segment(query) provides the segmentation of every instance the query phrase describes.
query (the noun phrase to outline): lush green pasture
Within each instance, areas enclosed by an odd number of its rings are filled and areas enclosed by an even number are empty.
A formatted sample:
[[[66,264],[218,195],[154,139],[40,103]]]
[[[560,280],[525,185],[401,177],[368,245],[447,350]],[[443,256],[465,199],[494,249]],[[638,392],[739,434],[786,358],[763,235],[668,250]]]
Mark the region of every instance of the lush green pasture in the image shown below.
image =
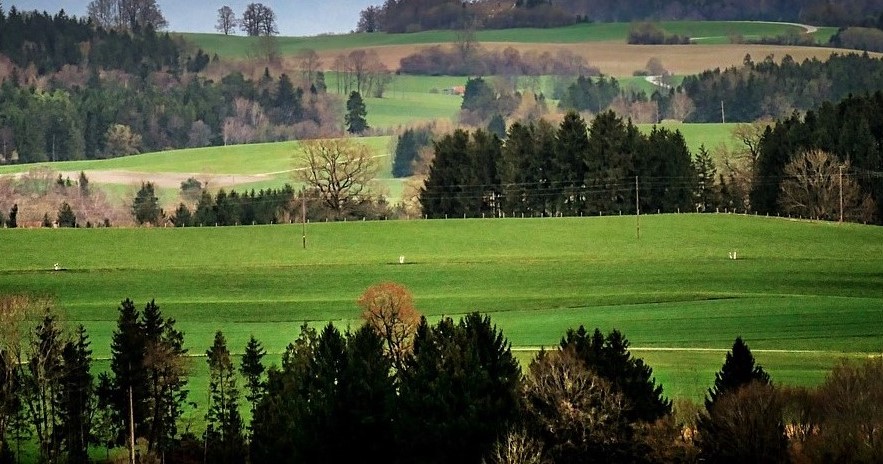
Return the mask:
[[[308,48],[318,51],[398,45],[415,45],[452,42],[456,41],[456,31],[427,31],[407,34],[359,33],[305,37],[279,37],[277,42],[280,54],[291,55]],[[483,42],[541,43],[574,43],[616,41],[625,41],[631,23],[591,23],[551,29],[527,28],[477,31],[476,40]],[[692,37],[725,37],[731,35],[741,35],[746,37],[773,36],[792,30],[803,31],[801,27],[771,23],[735,22],[663,21],[659,24],[666,31]],[[181,34],[188,40],[209,53],[229,58],[244,58],[253,55],[257,42],[256,38],[215,34],[190,34]]]
[[[757,350],[784,350],[757,356],[783,383],[817,383],[836,358],[883,352],[883,228],[725,215],[665,215],[641,217],[641,239],[635,239],[635,217],[334,223],[308,224],[308,249],[301,249],[300,226],[162,229],[0,230],[0,293],[35,292],[54,295],[71,323],[83,323],[90,331],[96,356],[107,356],[119,300],[131,296],[140,306],[153,297],[186,333],[191,352],[200,354],[210,345],[214,330],[224,330],[234,350],[241,350],[251,333],[261,339],[272,353],[278,353],[295,337],[302,323],[322,324],[330,320],[345,327],[359,323],[355,299],[369,285],[390,279],[410,287],[421,311],[433,318],[476,310],[489,313],[517,348],[530,350],[555,344],[566,329],[580,325],[623,330],[672,393],[696,398],[712,380],[710,374],[721,365],[723,350],[740,334]],[[56,261],[69,270],[60,273],[49,270]],[[730,250],[738,250],[740,260],[726,258]],[[397,264],[400,254],[406,257],[406,265]]]
[[[173,173],[198,173],[239,175],[249,175],[287,172],[299,167],[296,158],[298,154],[298,142],[281,142],[277,143],[260,143],[163,151],[103,160],[73,161],[51,163],[40,163],[58,171],[117,170],[150,173],[168,172]],[[389,137],[365,137],[357,140],[373,149],[379,154],[387,154]],[[17,165],[0,166],[0,174],[26,172],[36,165]]]
[[[658,126],[673,130],[679,130],[683,135],[690,151],[695,155],[698,151],[700,146],[704,145],[712,154],[716,148],[722,145],[731,148],[737,148],[738,142],[732,137],[732,130],[739,124],[733,123],[688,123],[664,122]],[[652,124],[641,124],[637,126],[642,132],[649,133],[653,126]]]
[[[367,122],[372,128],[392,128],[400,126],[410,126],[439,119],[454,121],[461,107],[462,97],[451,95],[429,93],[399,92],[396,93],[387,93],[384,98],[366,98]]]

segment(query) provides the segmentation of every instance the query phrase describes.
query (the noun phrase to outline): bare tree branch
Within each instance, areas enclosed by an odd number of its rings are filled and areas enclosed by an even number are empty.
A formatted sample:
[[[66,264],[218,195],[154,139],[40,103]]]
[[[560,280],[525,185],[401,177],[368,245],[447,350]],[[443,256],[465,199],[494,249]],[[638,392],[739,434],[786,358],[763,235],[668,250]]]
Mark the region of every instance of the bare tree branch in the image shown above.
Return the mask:
[[[369,194],[368,187],[370,182],[374,180],[378,169],[377,162],[367,146],[354,143],[348,139],[336,139],[332,140],[314,140],[302,142],[300,160],[305,169],[298,171],[300,178],[308,187],[317,192],[320,198],[336,215],[340,216],[348,207]]]

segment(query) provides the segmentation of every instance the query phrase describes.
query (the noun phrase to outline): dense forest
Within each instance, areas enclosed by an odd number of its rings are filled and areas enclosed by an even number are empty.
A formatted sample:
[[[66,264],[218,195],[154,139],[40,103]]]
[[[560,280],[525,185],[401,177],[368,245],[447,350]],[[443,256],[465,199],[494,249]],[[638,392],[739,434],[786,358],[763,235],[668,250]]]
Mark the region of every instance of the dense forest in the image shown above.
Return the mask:
[[[839,364],[816,389],[776,386],[743,339],[737,336],[701,406],[681,400],[676,414],[648,364],[631,354],[629,340],[619,331],[568,329],[557,346],[542,350],[521,368],[505,335],[486,314],[472,313],[431,323],[414,307],[413,296],[401,285],[390,282],[368,287],[357,301],[362,313],[362,325],[342,331],[330,323],[320,329],[304,324],[281,356],[281,364],[269,364],[267,351],[253,335],[243,348],[230,346],[221,330],[199,358],[193,357],[178,323],[151,300],[140,310],[132,300],[122,300],[111,339],[109,369],[98,371],[89,334],[83,327],[69,328],[52,302],[22,295],[0,295],[5,318],[0,340],[0,460],[11,463],[21,458],[23,445],[35,451],[38,462],[88,463],[104,449],[110,463],[126,454],[139,462],[200,463],[380,462],[430,464],[577,463],[588,459],[646,464],[716,462],[874,462],[879,452],[866,432],[880,423],[882,361],[878,358]],[[203,363],[208,383],[191,382],[196,362]],[[201,427],[193,427],[193,414],[204,413]]]
[[[809,111],[802,117],[796,114],[780,121],[766,129],[758,145],[750,201],[752,208],[761,213],[781,213],[791,210],[800,211],[803,215],[832,220],[838,219],[838,195],[843,199],[846,219],[879,222],[883,216],[883,127],[879,115],[883,107],[883,93],[878,91],[872,95],[851,96],[838,103],[826,103],[816,110]],[[795,183],[811,182],[812,188],[807,190],[793,188]]]
[[[22,12],[13,7],[6,14],[0,4],[0,53],[8,58],[19,68],[34,67],[35,74],[42,75],[60,71],[66,66],[88,66],[93,69],[121,70],[131,74],[143,74],[168,68],[177,73],[182,66],[183,44],[166,33],[157,33],[150,25],[130,31],[112,29],[108,30],[93,24],[90,20],[68,16],[63,9],[53,16],[46,12]]]
[[[271,76],[268,69],[256,80],[234,71],[216,82],[203,76],[202,71],[214,61],[201,50],[193,50],[167,34],[157,34],[152,27],[105,30],[89,21],[67,16],[63,11],[54,16],[35,12],[22,13],[13,8],[7,13],[0,12],[0,60],[7,56],[10,66],[0,66],[0,162],[30,162],[106,158],[165,149],[279,140],[341,133],[338,97],[326,94],[323,73],[312,68],[293,76]]]
[[[737,211],[820,219],[878,223],[883,217],[883,188],[880,179],[883,174],[883,125],[874,117],[883,107],[883,91],[870,96],[848,98],[837,104],[828,103],[803,115],[795,113],[773,125],[772,121],[738,125],[733,135],[742,145],[732,150],[718,146],[719,166],[704,146],[691,155],[680,132],[654,127],[647,135],[611,111],[599,114],[588,125],[579,115],[569,112],[557,128],[543,120],[513,123],[503,136],[481,129],[471,133],[461,129],[433,141],[434,154],[427,168],[421,169],[426,177],[419,199],[424,215],[430,218],[465,217],[563,216],[624,214],[689,211]],[[396,152],[396,166],[419,166],[427,158],[414,155],[416,148]],[[418,145],[403,136],[400,144]]]
[[[827,101],[837,102],[850,95],[883,90],[883,60],[870,57],[866,54],[835,54],[825,61],[814,59],[797,62],[787,55],[779,63],[771,56],[756,62],[746,55],[743,66],[706,71],[695,76],[686,77],[680,89],[695,103],[695,109],[686,120],[694,122],[721,122],[722,105],[726,122],[751,122],[763,117],[787,117],[794,111],[803,112],[814,108]]]
[[[467,2],[456,0],[386,0],[382,5],[372,6],[362,11],[357,30],[365,32],[381,31],[398,33],[437,29],[460,29],[472,25],[491,29],[519,27],[554,27],[581,22],[622,22],[652,20],[751,20],[801,22],[832,26],[866,26],[875,22],[883,9],[883,0],[852,0],[833,2],[826,0],[754,0],[735,2],[728,0],[679,0],[663,2],[652,0],[615,1],[611,0],[566,0],[553,2],[545,0],[520,0],[503,4],[494,0],[478,0]]]
[[[246,79],[240,72],[231,73],[216,83],[193,73],[180,77],[160,72],[141,77],[127,74],[95,71],[74,71],[66,83],[57,80],[45,89],[19,85],[15,79],[7,79],[0,87],[0,155],[5,162],[29,162],[108,158],[164,149],[293,139],[297,137],[314,136],[322,130],[332,134],[340,132],[336,110],[337,98],[326,94],[323,86],[312,85],[307,93],[285,73],[273,79],[267,71],[259,80]]]
[[[435,155],[419,200],[427,217],[567,216],[609,214],[634,214],[639,203],[642,211],[664,212],[693,211],[697,208],[694,196],[697,192],[698,175],[682,134],[656,127],[646,136],[629,121],[624,121],[610,111],[595,117],[590,126],[577,114],[569,112],[557,129],[544,121],[526,124],[516,123],[510,127],[503,143],[496,135],[480,130],[470,133],[460,129],[439,139],[434,145]],[[640,200],[636,203],[636,188],[640,188]],[[708,204],[698,209],[713,208],[718,205]],[[641,185],[636,185],[636,177],[640,178]]]

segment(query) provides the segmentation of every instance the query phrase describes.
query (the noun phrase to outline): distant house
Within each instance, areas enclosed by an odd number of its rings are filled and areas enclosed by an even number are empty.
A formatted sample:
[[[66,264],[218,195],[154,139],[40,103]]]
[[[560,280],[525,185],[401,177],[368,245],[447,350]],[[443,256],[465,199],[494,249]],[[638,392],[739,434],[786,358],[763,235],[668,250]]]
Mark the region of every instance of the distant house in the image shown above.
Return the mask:
[[[465,93],[465,86],[460,85],[462,86],[455,86],[443,89],[443,93],[447,95],[463,96]]]

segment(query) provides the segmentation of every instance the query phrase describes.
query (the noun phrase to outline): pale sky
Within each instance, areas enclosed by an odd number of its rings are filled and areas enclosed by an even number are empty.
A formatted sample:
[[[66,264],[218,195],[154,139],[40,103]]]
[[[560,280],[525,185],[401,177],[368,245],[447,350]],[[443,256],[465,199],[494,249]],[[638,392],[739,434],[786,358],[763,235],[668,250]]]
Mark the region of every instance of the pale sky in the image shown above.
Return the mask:
[[[307,36],[325,33],[345,33],[354,29],[358,21],[359,12],[367,6],[382,4],[381,0],[218,0],[156,0],[163,14],[169,23],[168,31],[185,32],[216,32],[214,28],[217,18],[217,10],[224,5],[230,6],[239,17],[247,4],[254,2],[266,5],[273,9],[276,14],[280,35],[291,36]],[[25,11],[35,10],[44,11],[54,14],[63,8],[68,15],[85,16],[89,0],[72,0],[68,1],[50,0],[0,0],[6,12],[12,6]]]

